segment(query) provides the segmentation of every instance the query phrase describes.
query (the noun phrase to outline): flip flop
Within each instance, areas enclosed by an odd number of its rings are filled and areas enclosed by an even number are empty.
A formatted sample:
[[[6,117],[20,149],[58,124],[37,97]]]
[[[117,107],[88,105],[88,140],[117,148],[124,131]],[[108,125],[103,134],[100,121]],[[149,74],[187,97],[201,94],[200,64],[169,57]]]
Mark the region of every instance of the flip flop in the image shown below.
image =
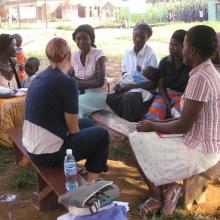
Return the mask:
[[[182,193],[182,187],[179,185],[177,185],[173,190],[172,194],[171,199],[168,200],[164,200],[164,205],[161,210],[161,214],[165,216],[167,215],[171,215],[175,209],[178,201]]]
[[[140,210],[140,215],[143,216],[153,213],[157,212],[162,206],[162,202],[158,200],[153,198],[154,197],[149,197],[143,204],[139,205],[138,209]]]

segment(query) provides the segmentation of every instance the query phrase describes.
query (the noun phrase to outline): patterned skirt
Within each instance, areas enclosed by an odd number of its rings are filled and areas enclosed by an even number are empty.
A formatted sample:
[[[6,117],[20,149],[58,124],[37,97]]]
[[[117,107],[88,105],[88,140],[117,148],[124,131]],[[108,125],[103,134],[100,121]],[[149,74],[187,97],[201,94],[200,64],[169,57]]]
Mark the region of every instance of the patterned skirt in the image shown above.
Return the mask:
[[[20,126],[23,124],[24,118],[24,111],[25,97],[15,97],[17,98],[0,99],[0,145],[2,146],[9,147],[13,147],[13,144],[9,137],[7,133],[7,130],[13,127]]]
[[[163,138],[159,137],[155,132],[139,132],[135,131],[129,135],[129,140],[136,158],[139,164],[147,178],[153,183],[157,186],[166,184],[185,179],[187,178],[205,171],[215,165],[220,159],[220,154],[209,154],[205,155],[202,151],[202,143],[192,149],[187,147],[182,141],[182,137]]]
[[[157,95],[154,99],[148,111],[144,116],[144,118],[151,119],[158,119],[162,120],[166,118],[167,116],[167,106],[161,96]],[[169,89],[167,89],[167,94],[170,100],[170,102],[172,109],[173,117],[176,115],[180,115],[180,100],[183,93]]]

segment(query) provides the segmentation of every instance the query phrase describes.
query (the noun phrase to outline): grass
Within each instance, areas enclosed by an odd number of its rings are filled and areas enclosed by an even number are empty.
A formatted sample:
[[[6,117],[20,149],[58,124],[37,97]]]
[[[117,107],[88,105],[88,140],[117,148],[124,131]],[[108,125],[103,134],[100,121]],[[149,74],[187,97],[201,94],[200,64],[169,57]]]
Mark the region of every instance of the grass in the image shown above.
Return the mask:
[[[13,171],[13,175],[9,183],[9,187],[12,189],[28,188],[32,187],[35,184],[36,180],[36,174],[33,168],[31,167],[25,168],[21,167],[23,168],[17,168],[19,169],[14,172]],[[0,146],[0,173],[2,173],[4,174],[7,168],[7,167],[10,163],[14,162],[14,149],[12,148],[8,148]]]
[[[32,185],[35,185],[36,181],[36,173],[32,167],[23,168],[23,167],[16,172],[9,184],[10,188],[13,189],[17,190],[18,189],[30,188],[34,186]]]
[[[12,154],[12,149],[3,147],[0,146],[0,172],[1,170],[1,169],[5,167],[11,162],[14,160]]]
[[[96,43],[97,47],[102,49],[107,57],[110,59],[118,60],[116,61],[121,62],[122,57],[126,49],[132,47],[132,29],[96,29]],[[195,25],[202,24],[208,25],[214,28],[218,32],[220,32],[220,27],[219,22],[207,22],[187,23],[179,22],[177,23],[173,23],[161,26],[157,26],[153,27],[153,34],[148,43],[155,51],[159,59],[160,59],[168,54],[168,46],[169,40],[173,32],[178,29],[183,29],[187,30],[191,27]],[[45,30],[45,36],[44,40],[47,41],[52,37],[56,35],[67,39],[70,44],[71,48],[75,51],[77,48],[71,37],[72,32],[73,28],[69,28],[69,30]],[[30,51],[26,52],[26,56],[36,56],[40,58],[43,64],[43,66],[47,64],[47,62],[45,62],[46,58],[44,54],[44,45],[41,43],[39,43],[39,47],[35,47]],[[35,41],[39,40],[41,34],[38,36],[31,36],[36,38]],[[30,33],[30,30],[23,30],[22,34],[23,33]],[[42,29],[41,31],[42,35],[44,32]]]
[[[16,29],[16,32],[20,33],[23,37],[24,43],[34,41],[24,46],[24,51],[27,57],[31,56],[35,56],[40,58],[43,69],[48,63],[45,54],[45,45],[52,37],[56,36],[65,38],[69,43],[71,47],[74,51],[78,49],[72,38],[72,34],[73,28],[70,26],[68,26],[68,30],[64,30],[52,29],[45,29],[44,30],[45,26],[41,24],[41,29],[35,29],[36,25],[33,25],[34,29]],[[132,29],[113,29],[108,28],[104,29],[95,29],[96,37],[96,43],[97,47],[102,49],[107,57],[118,61],[121,62],[122,57],[126,49],[132,47]],[[170,23],[166,25],[153,27],[153,34],[148,43],[155,51],[159,59],[160,59],[168,54],[168,46],[169,40],[173,32],[178,29],[183,29],[187,30],[191,27],[195,25],[202,24],[208,25],[214,28],[218,32],[220,32],[220,27],[219,22],[201,22],[191,23],[177,22],[175,23]],[[9,27],[5,27],[1,30],[8,33],[15,33],[15,30],[10,30]]]
[[[151,219],[152,220],[198,220],[198,218],[194,215],[191,214],[187,214],[185,215],[177,212],[173,212],[175,213],[171,215],[173,216],[168,216],[166,217],[154,215]]]

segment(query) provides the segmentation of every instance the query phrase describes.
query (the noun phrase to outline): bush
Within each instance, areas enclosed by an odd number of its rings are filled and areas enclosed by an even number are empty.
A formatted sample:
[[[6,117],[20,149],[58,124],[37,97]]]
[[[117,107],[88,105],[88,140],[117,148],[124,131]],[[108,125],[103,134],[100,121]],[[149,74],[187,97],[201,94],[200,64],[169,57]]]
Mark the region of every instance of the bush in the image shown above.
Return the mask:
[[[191,1],[185,0],[177,1],[173,2],[162,2],[162,1],[155,3],[154,4],[150,3],[147,4],[146,13],[142,14],[129,14],[129,13],[128,9],[124,9],[119,12],[116,17],[116,21],[119,25],[122,20],[127,19],[127,21],[130,21],[130,26],[132,26],[138,22],[143,21],[144,21],[151,24],[168,22],[168,15],[170,11],[173,13],[175,22],[176,21],[182,21],[189,22],[200,21],[199,12],[200,9],[202,9],[204,15],[203,20],[207,20],[208,18],[208,14],[207,10],[208,6],[206,0],[197,0]]]

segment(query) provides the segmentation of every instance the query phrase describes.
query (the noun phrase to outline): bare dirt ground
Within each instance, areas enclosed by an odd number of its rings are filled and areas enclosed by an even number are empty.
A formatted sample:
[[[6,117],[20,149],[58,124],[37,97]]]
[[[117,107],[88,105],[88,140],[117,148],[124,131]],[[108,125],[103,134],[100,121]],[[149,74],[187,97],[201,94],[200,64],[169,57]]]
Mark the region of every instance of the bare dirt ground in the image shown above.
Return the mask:
[[[37,203],[34,185],[13,189],[11,185],[16,182],[17,174],[21,172],[24,168],[18,168],[15,164],[13,152],[13,149],[7,149],[0,147],[0,197],[7,193],[14,194],[17,196],[15,201],[11,202],[0,202],[0,220],[55,220],[59,216],[65,213],[66,209],[60,209],[40,212],[37,207]],[[109,165],[109,172],[102,175],[102,178],[109,180],[113,180],[121,189],[121,197],[117,200],[122,201],[129,202],[129,206],[131,210],[129,213],[129,220],[137,220],[141,219],[139,216],[135,215],[137,206],[146,199],[147,187],[143,181],[136,167],[136,165],[127,147],[127,141],[121,137],[111,133],[111,140],[108,165]],[[220,185],[210,183],[207,193],[207,201],[203,204],[199,205],[195,205],[191,211],[182,210],[181,204],[178,208],[177,211],[173,216],[166,218],[162,218],[156,217],[147,219],[188,220],[203,219],[216,220],[220,219],[220,195]],[[120,71],[119,63],[113,60],[109,60],[108,65],[108,72],[111,73],[108,77],[114,77],[118,75]]]
[[[16,174],[24,168],[18,168],[15,164],[12,149],[6,150],[1,150],[1,159],[8,158],[9,162],[4,166],[0,166],[0,196],[6,193],[15,194],[17,197],[14,202],[0,202],[0,220],[55,220],[59,216],[65,213],[66,209],[60,209],[40,212],[37,207],[37,201],[35,193],[35,187],[32,185],[29,187],[14,189],[11,188],[11,184],[15,181]],[[109,172],[102,175],[102,178],[109,180],[113,180],[121,189],[121,195],[119,200],[129,202],[129,206],[131,210],[129,213],[129,220],[137,220],[142,219],[136,215],[136,207],[146,198],[147,190],[147,186],[143,181],[137,169],[133,159],[127,147],[127,140],[124,140],[122,137],[111,134],[112,138],[110,148],[110,152],[108,164],[109,166]],[[220,203],[220,185],[214,185],[210,183],[207,193],[207,202],[198,206],[196,204],[191,211],[185,211],[179,206],[174,216],[165,219],[181,219],[185,220],[204,219],[216,220],[220,219],[220,211],[218,207]],[[160,219],[159,217],[152,219]]]

